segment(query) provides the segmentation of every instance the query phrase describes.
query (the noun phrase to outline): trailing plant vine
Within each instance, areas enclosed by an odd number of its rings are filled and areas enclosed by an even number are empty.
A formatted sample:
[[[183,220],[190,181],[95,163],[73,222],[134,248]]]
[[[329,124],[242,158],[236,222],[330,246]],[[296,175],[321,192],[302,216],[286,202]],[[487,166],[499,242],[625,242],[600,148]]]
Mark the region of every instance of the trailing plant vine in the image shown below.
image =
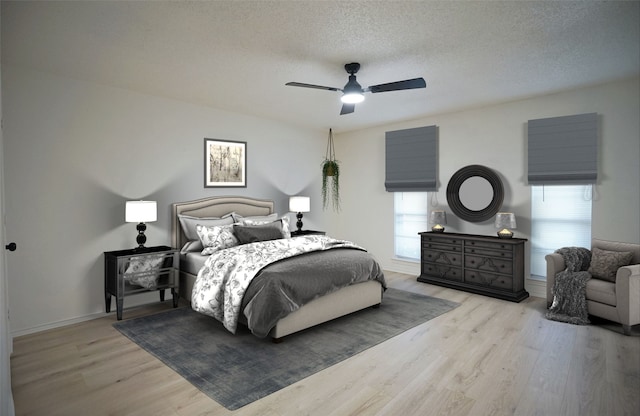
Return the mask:
[[[339,163],[335,157],[335,150],[333,140],[332,129],[330,129],[325,157],[324,161],[322,163],[322,191],[323,209],[325,209],[331,204],[334,210],[339,211],[340,209],[340,201],[339,182],[340,170]]]

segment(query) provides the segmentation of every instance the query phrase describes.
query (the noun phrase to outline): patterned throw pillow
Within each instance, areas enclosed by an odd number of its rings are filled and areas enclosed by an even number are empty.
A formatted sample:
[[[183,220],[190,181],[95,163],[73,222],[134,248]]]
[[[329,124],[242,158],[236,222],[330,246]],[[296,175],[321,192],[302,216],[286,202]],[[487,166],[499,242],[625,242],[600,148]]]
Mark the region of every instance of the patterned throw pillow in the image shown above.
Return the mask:
[[[220,218],[216,217],[196,217],[182,214],[178,214],[179,222],[188,241],[181,249],[181,253],[199,251],[203,250],[203,247],[196,229],[197,225],[211,226],[209,227],[218,226],[229,225],[234,223],[233,212]]]
[[[613,282],[616,282],[616,275],[619,268],[630,264],[633,254],[630,252],[626,252],[608,251],[597,248],[592,248],[592,254],[590,266],[588,271],[591,273],[592,277]]]
[[[203,246],[202,255],[210,255],[217,251],[239,245],[239,242],[233,232],[233,224],[218,226],[207,226],[198,224],[196,228],[198,235]]]
[[[163,253],[156,256],[132,257],[130,258],[130,262],[124,274],[124,279],[131,284],[141,286],[148,289],[152,289],[157,286],[158,274],[158,269],[160,268],[165,257]]]

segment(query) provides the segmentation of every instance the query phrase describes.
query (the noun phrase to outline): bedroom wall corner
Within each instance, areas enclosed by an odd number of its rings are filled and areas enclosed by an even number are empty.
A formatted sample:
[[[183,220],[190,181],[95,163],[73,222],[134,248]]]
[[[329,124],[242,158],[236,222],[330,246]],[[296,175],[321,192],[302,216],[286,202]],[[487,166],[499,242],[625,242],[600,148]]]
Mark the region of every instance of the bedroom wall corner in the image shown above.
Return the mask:
[[[170,203],[218,195],[241,195],[274,200],[279,214],[288,214],[288,195],[303,193],[312,197],[312,211],[305,215],[305,226],[324,228],[325,222],[321,209],[319,164],[324,151],[326,136],[323,132],[107,86],[99,85],[18,67],[6,66],[3,70],[7,235],[21,247],[8,261],[12,334],[24,334],[99,316],[104,313],[103,252],[135,247],[136,225],[124,223],[124,203],[130,199],[149,199],[158,201],[158,221],[147,224],[147,246],[170,244]],[[247,142],[247,188],[204,188],[204,137]],[[157,294],[152,293],[125,298],[125,307],[157,300]],[[317,158],[318,164],[308,162]]]

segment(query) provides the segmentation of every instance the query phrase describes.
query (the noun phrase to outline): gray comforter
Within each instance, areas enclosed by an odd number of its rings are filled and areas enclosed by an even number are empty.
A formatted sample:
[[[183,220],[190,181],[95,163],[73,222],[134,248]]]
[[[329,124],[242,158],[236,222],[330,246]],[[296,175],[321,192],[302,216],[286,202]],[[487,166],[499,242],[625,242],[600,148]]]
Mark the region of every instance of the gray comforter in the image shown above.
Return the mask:
[[[280,319],[320,296],[336,291],[345,286],[370,280],[377,280],[386,289],[384,275],[379,265],[368,252],[349,248],[342,248],[323,251],[311,252],[279,261],[264,268],[254,278],[245,293],[242,306],[247,325],[255,336],[265,337]]]
[[[278,320],[316,297],[336,290],[341,287],[362,281],[374,279],[379,280],[384,284],[384,277],[377,262],[363,249],[351,242],[318,235],[263,241],[240,245],[217,251],[207,258],[195,281],[191,295],[191,306],[195,311],[217,318],[230,332],[235,333],[238,324],[244,316],[250,329],[258,336],[266,336]],[[255,288],[250,288],[255,280]],[[339,254],[326,254],[335,252]]]

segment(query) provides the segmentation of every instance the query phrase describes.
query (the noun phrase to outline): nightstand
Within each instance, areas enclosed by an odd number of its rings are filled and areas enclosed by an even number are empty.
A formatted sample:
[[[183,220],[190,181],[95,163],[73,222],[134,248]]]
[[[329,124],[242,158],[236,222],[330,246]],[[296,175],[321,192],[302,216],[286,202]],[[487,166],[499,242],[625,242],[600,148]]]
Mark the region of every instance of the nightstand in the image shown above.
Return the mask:
[[[291,237],[310,235],[323,235],[327,234],[323,231],[311,230],[304,230],[298,231],[296,230],[291,232]]]
[[[122,319],[123,302],[124,297],[135,294],[159,290],[160,301],[164,301],[165,289],[170,289],[172,295],[174,308],[178,306],[179,250],[166,246],[157,246],[140,249],[132,249],[104,252],[105,264],[105,309],[108,314],[111,308],[111,297],[115,295],[118,321]]]

